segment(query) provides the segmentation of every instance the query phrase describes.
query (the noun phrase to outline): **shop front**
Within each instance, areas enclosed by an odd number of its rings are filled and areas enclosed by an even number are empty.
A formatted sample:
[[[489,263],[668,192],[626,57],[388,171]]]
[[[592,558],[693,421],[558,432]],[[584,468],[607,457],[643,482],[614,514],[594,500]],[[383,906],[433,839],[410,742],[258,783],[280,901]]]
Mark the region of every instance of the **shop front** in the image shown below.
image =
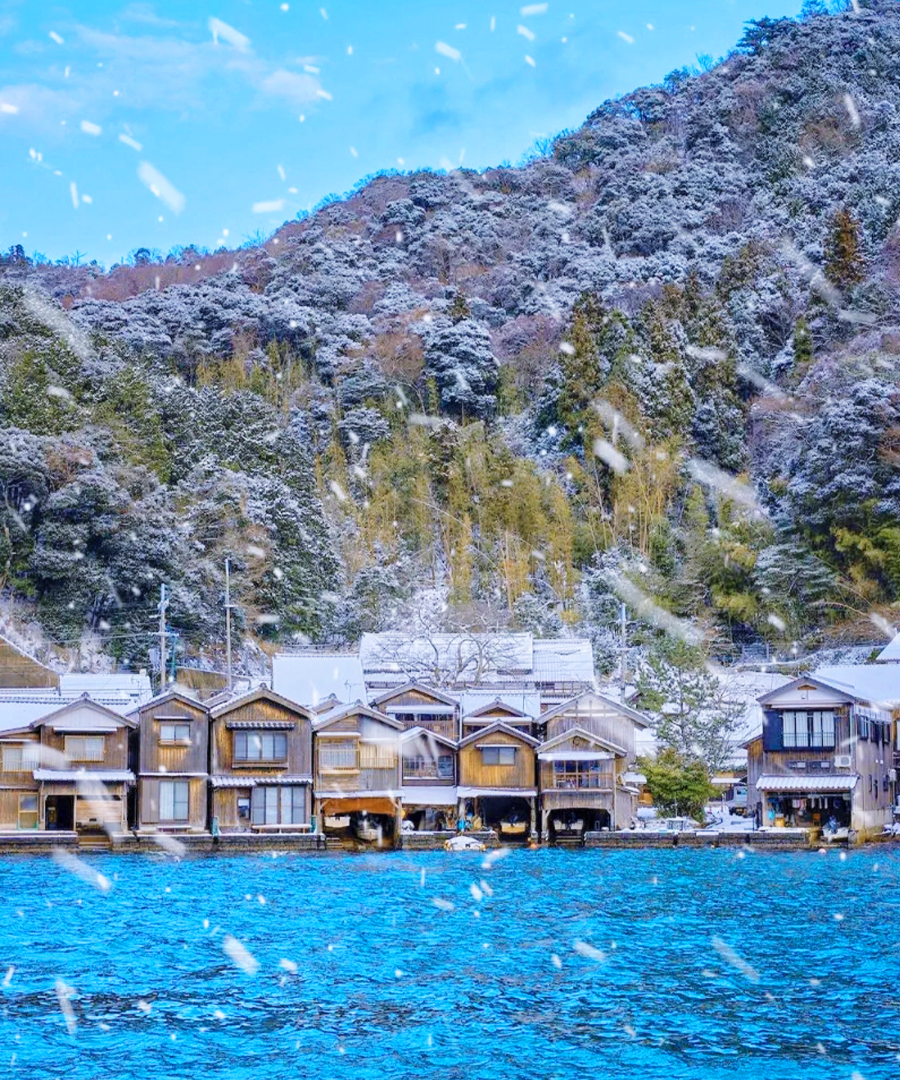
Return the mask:
[[[824,829],[830,831],[850,828],[852,823],[853,793],[858,780],[858,776],[795,777],[763,775],[758,779],[757,788],[761,797],[760,805],[762,820],[756,823],[761,827],[780,828]]]

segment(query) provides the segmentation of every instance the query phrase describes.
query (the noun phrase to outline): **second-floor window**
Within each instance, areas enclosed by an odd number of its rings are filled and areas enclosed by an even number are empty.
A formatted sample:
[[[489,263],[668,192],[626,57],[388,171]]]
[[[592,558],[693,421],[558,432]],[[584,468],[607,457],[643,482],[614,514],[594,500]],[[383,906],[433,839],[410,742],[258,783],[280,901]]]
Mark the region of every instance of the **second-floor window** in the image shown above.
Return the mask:
[[[103,735],[66,735],[65,740],[65,754],[71,762],[100,762],[104,761],[105,739]]]
[[[566,789],[578,789],[608,787],[612,786],[612,777],[601,770],[601,761],[553,761],[553,777],[554,787]]]
[[[346,770],[357,770],[359,766],[358,746],[356,740],[322,740],[319,745],[319,764],[321,772],[326,772]]]
[[[783,716],[783,747],[788,748],[830,748],[835,746],[835,723],[833,711],[784,711]]]
[[[159,725],[159,740],[163,743],[179,743],[183,744],[190,743],[191,737],[190,724],[186,723],[176,723],[166,722]]]
[[[287,735],[282,732],[252,731],[242,731],[234,733],[234,762],[281,762],[287,760]]]
[[[403,756],[403,777],[410,779],[431,779],[452,780],[454,775],[452,754],[441,754],[436,759],[421,755]]]
[[[23,760],[24,755],[22,746],[4,745],[0,751],[0,766],[3,772],[20,772],[24,771],[26,767]]]
[[[483,757],[483,765],[515,765],[515,760],[516,748],[512,746],[488,746],[481,748]]]

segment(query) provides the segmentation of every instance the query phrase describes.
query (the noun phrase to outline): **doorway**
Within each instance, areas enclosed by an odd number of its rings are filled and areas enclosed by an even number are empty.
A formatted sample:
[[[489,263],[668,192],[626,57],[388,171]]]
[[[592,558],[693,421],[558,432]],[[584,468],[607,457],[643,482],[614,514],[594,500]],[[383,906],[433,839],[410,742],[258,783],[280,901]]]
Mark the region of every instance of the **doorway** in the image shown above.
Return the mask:
[[[64,831],[73,831],[75,819],[75,795],[48,795],[45,802],[45,821],[47,830]]]

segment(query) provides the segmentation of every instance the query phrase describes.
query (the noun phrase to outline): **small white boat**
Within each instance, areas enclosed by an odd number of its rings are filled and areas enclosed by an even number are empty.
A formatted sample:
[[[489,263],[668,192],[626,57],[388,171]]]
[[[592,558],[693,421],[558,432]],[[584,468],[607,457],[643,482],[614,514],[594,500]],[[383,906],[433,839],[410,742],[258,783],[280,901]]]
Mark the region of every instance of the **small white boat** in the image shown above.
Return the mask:
[[[347,830],[350,826],[350,815],[344,815],[330,816],[326,815],[324,818],[324,824],[327,829],[336,830]]]
[[[486,845],[474,837],[461,834],[448,839],[444,843],[445,850],[449,852],[462,851],[475,851],[482,852],[486,850]]]
[[[356,837],[360,840],[367,843],[373,843],[377,842],[382,838],[383,832],[381,826],[364,814],[356,820],[353,830]]]
[[[529,826],[527,822],[519,822],[501,821],[499,828],[501,835],[512,836],[523,836],[527,833]]]

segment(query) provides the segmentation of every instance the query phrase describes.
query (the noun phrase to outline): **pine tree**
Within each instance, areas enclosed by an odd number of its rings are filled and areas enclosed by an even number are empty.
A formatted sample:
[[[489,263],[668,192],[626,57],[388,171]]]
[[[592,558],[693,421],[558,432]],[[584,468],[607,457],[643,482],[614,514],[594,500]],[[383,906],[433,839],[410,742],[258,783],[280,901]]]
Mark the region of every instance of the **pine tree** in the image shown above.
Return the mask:
[[[796,321],[793,339],[793,350],[795,367],[802,368],[813,361],[813,341],[805,316],[800,316]]]
[[[861,251],[860,227],[857,221],[847,209],[843,207],[836,212],[831,221],[829,234],[827,238],[825,252],[826,256],[825,269],[826,275],[831,282],[842,289],[847,289],[863,280],[865,276],[865,266]]]

